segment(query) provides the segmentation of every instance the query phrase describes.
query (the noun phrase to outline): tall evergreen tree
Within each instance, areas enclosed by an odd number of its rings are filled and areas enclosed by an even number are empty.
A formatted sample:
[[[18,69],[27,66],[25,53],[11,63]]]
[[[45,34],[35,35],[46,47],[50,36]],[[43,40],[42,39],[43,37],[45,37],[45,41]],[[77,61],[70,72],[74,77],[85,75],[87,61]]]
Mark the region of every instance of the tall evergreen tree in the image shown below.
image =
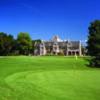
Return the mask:
[[[100,67],[100,20],[95,20],[97,21],[92,22],[89,27],[89,31],[88,42],[87,41],[88,46],[87,47],[88,53],[92,58],[90,62],[90,64],[91,66]]]

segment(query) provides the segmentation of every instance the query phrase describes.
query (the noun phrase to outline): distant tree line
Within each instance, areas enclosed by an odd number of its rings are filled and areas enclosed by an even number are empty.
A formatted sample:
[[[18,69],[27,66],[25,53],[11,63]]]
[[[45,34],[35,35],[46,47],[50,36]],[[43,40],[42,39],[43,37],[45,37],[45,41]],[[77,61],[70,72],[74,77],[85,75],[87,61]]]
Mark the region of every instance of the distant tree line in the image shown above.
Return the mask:
[[[0,56],[15,55],[33,55],[34,53],[34,43],[37,42],[41,42],[41,40],[32,40],[29,34],[28,33],[20,32],[17,37],[17,39],[13,39],[15,38],[11,35],[3,32],[0,32]]]

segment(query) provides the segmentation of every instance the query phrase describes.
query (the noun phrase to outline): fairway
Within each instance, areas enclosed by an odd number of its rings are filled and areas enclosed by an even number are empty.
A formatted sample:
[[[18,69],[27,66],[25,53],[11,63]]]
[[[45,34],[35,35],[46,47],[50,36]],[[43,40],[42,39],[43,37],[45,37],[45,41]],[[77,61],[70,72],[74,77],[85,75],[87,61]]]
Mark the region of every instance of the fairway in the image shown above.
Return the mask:
[[[0,57],[0,100],[100,100],[100,69],[94,68],[90,68],[86,66],[88,63],[86,59],[84,58],[78,58],[76,61],[75,57],[52,57],[54,56],[49,57],[43,56],[45,57],[32,57],[21,56],[17,57]]]

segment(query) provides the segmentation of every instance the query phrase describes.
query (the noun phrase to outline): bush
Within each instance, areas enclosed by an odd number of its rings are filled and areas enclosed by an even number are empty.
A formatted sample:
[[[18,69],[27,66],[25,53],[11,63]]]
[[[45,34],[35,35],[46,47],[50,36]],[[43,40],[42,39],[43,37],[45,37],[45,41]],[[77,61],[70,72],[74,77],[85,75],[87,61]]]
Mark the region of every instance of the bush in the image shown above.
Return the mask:
[[[98,67],[99,69],[100,65],[100,57],[99,56],[97,57],[92,58],[90,62],[90,66],[94,67]]]
[[[59,52],[58,55],[60,56],[64,56],[64,53],[63,52]]]

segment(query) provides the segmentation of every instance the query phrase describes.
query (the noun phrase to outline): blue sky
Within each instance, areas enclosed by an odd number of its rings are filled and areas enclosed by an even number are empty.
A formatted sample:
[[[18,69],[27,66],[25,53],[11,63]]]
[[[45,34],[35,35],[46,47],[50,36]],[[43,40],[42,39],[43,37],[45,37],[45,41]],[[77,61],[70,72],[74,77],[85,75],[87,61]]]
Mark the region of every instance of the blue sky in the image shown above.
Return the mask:
[[[59,35],[62,39],[79,40],[87,40],[88,28],[90,22],[96,19],[100,19],[100,0],[0,0],[0,31],[1,31],[14,35],[15,39],[19,32],[27,32],[31,34],[32,39],[36,39],[40,38],[44,40],[48,40],[49,39],[54,35]]]

